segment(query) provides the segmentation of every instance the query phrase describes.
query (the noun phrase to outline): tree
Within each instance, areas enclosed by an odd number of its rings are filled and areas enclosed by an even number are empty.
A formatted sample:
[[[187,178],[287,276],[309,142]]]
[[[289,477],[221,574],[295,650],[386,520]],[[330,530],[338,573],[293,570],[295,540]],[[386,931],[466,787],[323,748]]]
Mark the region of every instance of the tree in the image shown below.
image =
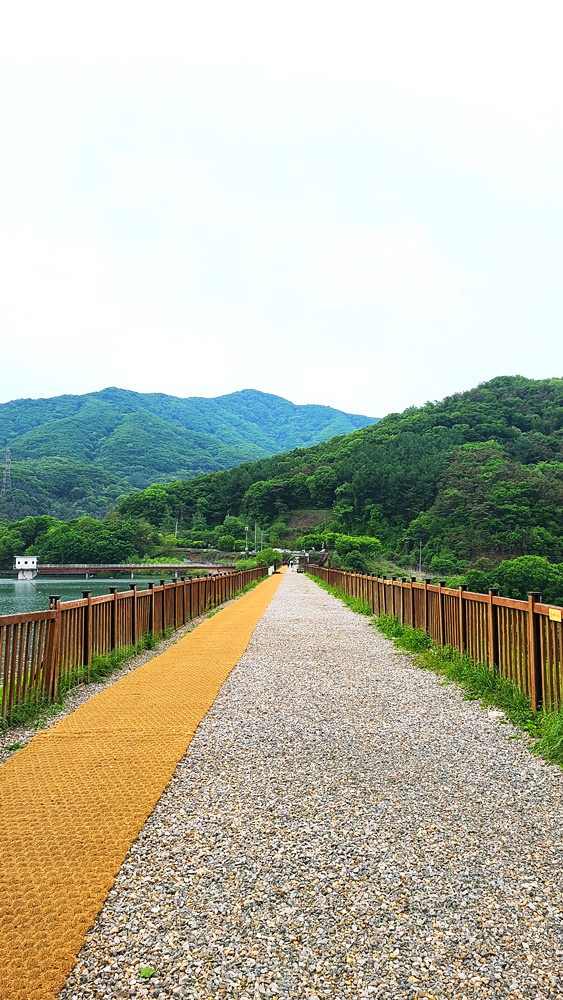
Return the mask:
[[[528,555],[509,560],[500,563],[495,572],[496,585],[504,595],[525,600],[529,592],[539,592],[548,603],[563,604],[563,565],[550,563],[547,558]]]
[[[334,499],[335,491],[338,484],[338,476],[334,468],[330,466],[321,465],[314,473],[305,480],[310,493],[311,498],[315,507],[322,508],[330,507]]]
[[[53,563],[102,563],[127,561],[143,555],[150,549],[152,528],[143,528],[142,523],[123,520],[101,522],[91,518],[85,517],[69,522],[60,522],[49,528],[47,532],[39,537],[34,544],[33,551],[38,557],[40,562]]]
[[[369,570],[369,565],[365,556],[360,551],[351,551],[341,559],[341,568],[349,572],[358,573],[367,573]]]
[[[217,539],[216,545],[219,550],[227,552],[232,552],[237,550],[237,544],[235,539],[233,535],[225,534],[221,534]]]

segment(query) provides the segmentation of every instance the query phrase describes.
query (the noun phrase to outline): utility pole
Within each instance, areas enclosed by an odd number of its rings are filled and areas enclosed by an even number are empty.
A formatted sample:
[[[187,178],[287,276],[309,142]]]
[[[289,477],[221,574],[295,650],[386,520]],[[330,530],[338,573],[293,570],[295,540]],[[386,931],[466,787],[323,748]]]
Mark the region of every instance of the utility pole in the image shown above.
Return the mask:
[[[245,527],[245,552],[247,556],[248,554],[248,536],[249,528],[247,524]]]
[[[420,538],[419,543],[419,563],[418,570],[420,576],[422,573],[422,541]]]
[[[12,495],[11,476],[11,451],[9,447],[6,447],[5,451],[4,472],[3,477],[2,494],[5,499],[10,499]]]

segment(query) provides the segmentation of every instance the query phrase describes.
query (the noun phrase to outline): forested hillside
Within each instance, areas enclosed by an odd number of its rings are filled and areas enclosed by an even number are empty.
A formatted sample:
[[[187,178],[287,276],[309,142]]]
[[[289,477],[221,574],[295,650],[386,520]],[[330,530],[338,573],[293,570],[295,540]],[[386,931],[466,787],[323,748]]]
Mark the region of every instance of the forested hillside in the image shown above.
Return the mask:
[[[141,517],[164,531],[178,519],[185,537],[206,539],[206,533],[230,517],[230,532],[243,532],[245,522],[267,528],[274,543],[294,539],[298,528],[308,529],[308,543],[330,541],[330,533],[371,536],[381,541],[381,550],[406,566],[418,562],[420,541],[424,566],[441,575],[462,572],[470,566],[492,567],[504,560],[531,554],[559,563],[563,558],[563,379],[536,381],[517,376],[497,378],[470,391],[386,417],[377,424],[313,447],[242,465],[220,474],[200,476],[190,481],[151,486],[120,501],[119,510],[125,517]]]
[[[299,406],[276,396],[249,389],[212,399],[195,397],[182,399],[161,394],[145,394],[112,388],[79,396],[66,395],[47,399],[21,399],[0,405],[0,445],[11,447],[13,493],[8,503],[0,497],[0,516],[11,519],[46,514],[65,519],[81,514],[102,517],[120,496],[134,488],[229,468],[249,459],[256,459],[302,445],[311,445],[370,423],[374,418],[346,414],[326,406],[311,405]]]

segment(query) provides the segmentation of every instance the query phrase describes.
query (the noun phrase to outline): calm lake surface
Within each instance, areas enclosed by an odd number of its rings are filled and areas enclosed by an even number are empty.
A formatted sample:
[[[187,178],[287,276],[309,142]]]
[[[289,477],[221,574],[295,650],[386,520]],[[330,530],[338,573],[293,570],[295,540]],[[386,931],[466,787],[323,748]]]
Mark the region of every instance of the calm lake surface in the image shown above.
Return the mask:
[[[120,591],[129,590],[130,583],[134,582],[140,591],[147,589],[149,581],[158,584],[161,578],[165,578],[164,574],[159,573],[156,577],[135,577],[133,581],[127,578],[97,580],[80,578],[74,579],[37,578],[33,581],[20,581],[13,579],[0,579],[0,615],[17,614],[48,609],[50,595],[59,595],[62,600],[75,600],[81,598],[83,591],[90,590],[94,596],[107,594],[109,587],[114,586]],[[167,582],[174,577],[166,577]]]

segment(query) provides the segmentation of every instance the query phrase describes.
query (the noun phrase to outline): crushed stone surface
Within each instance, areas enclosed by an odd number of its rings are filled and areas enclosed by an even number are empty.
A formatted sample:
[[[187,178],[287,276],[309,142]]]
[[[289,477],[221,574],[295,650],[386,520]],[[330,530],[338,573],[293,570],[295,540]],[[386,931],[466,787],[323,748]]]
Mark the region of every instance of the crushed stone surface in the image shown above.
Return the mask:
[[[289,572],[254,632],[250,645],[200,726],[172,780],[129,853],[61,995],[62,1000],[133,997],[188,998],[390,998],[472,1000],[476,998],[563,998],[563,772],[534,758],[513,729],[425,671],[417,669],[369,624],[304,577]],[[140,976],[142,968],[156,971],[149,979]]]

